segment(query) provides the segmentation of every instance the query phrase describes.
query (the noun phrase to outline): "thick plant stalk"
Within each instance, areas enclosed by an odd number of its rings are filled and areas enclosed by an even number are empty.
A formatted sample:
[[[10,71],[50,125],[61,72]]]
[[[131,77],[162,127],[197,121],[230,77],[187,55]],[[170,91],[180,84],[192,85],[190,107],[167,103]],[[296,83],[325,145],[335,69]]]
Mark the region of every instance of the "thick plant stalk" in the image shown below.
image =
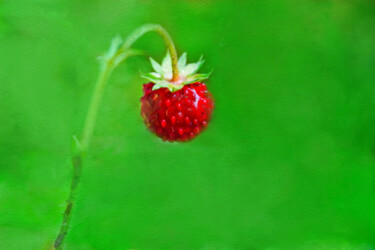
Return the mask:
[[[177,81],[179,78],[179,74],[177,64],[178,59],[176,50],[173,41],[167,31],[161,26],[157,24],[146,24],[137,29],[132,33],[128,37],[123,43],[119,37],[114,39],[110,48],[106,55],[102,59],[102,63],[100,73],[93,93],[83,129],[81,140],[73,137],[72,154],[73,175],[69,195],[60,230],[54,244],[54,248],[57,250],[63,249],[65,238],[69,230],[72,215],[72,211],[77,196],[77,192],[81,177],[84,158],[89,148],[90,143],[94,130],[98,112],[104,90],[107,84],[109,78],[113,70],[130,56],[140,55],[143,53],[136,50],[130,49],[134,42],[146,33],[153,31],[158,33],[162,37],[171,56],[172,61],[173,81]]]

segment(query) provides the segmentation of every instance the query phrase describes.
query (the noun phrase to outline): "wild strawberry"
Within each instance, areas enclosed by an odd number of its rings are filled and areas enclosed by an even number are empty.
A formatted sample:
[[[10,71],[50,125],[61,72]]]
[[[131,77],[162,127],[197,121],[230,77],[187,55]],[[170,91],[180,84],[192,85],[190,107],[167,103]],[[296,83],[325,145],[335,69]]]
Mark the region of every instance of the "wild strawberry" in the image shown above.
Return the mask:
[[[208,78],[209,74],[195,74],[203,63],[202,58],[196,63],[186,65],[186,52],[179,58],[178,65],[180,72],[179,81],[175,82],[171,82],[172,75],[171,60],[169,54],[164,58],[162,65],[150,58],[151,63],[156,72],[151,73],[141,76],[151,82],[143,85],[143,89],[144,95],[141,99],[141,113],[147,127],[158,136],[164,140],[171,141],[187,141],[193,139],[205,129],[211,118],[212,111],[214,107],[212,96],[208,91],[205,84],[200,82],[201,81]]]

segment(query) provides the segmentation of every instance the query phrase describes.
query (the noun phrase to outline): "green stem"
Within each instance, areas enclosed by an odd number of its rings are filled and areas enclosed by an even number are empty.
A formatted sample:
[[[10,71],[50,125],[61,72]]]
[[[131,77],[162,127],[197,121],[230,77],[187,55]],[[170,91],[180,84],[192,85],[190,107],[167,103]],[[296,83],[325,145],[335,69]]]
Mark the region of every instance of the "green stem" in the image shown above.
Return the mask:
[[[76,140],[74,143],[74,151],[72,156],[73,174],[70,190],[70,192],[59,233],[55,241],[54,246],[55,250],[61,250],[70,225],[73,206],[76,199],[78,187],[81,177],[83,162],[85,156],[89,148],[90,143],[94,130],[97,117],[98,111],[102,98],[105,87],[112,72],[119,64],[129,57],[142,54],[138,51],[130,49],[131,45],[144,34],[151,31],[155,31],[161,35],[171,55],[173,71],[173,80],[178,80],[177,55],[175,47],[170,36],[162,26],[155,24],[146,24],[133,32],[125,41],[119,49],[116,44],[112,44],[110,51],[114,48],[116,49],[115,53],[110,53],[105,56],[93,94],[85,121],[81,139],[80,141]]]
[[[94,129],[97,117],[98,109],[100,105],[104,89],[107,83],[108,78],[113,70],[113,67],[109,63],[111,62],[106,62],[103,66],[99,75],[91,101],[88,112],[86,118],[81,141],[83,151],[87,151],[89,146],[90,142]]]
[[[64,214],[63,221],[61,225],[60,231],[56,239],[54,245],[54,249],[59,250],[63,249],[63,243],[66,235],[67,235],[70,223],[71,217],[71,213],[74,202],[76,198],[78,184],[79,184],[81,177],[82,168],[83,154],[78,154],[80,155],[73,156],[72,159],[72,164],[74,168],[74,172],[71,184],[70,193],[69,197],[67,201],[67,205]]]
[[[113,69],[112,60],[104,62],[97,82],[95,88],[86,118],[81,141],[77,151],[73,153],[72,159],[73,171],[74,171],[70,189],[70,193],[67,201],[67,205],[64,213],[63,220],[61,226],[60,231],[55,241],[54,246],[56,250],[61,250],[63,247],[63,243],[66,235],[67,235],[71,219],[71,214],[72,208],[76,199],[77,193],[77,189],[81,178],[82,166],[84,157],[88,149],[89,144],[92,136],[96,121],[98,110],[102,97],[103,91],[107,83],[109,77]]]
[[[153,31],[158,33],[163,39],[169,51],[171,57],[172,63],[172,70],[173,74],[171,82],[180,80],[179,79],[178,60],[178,58],[175,46],[171,37],[167,31],[160,25],[156,24],[147,24],[142,26],[129,35],[127,39],[124,43],[122,49],[126,49],[130,48],[135,41],[146,33],[151,32]]]

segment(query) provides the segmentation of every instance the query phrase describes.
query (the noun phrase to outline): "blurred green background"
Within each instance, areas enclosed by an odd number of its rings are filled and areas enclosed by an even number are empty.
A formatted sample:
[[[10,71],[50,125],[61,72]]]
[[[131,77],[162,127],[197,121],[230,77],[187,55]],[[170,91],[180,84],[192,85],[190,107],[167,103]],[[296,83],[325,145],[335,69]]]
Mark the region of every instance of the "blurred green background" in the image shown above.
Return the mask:
[[[99,249],[202,249],[206,250],[261,249],[375,249],[374,141],[375,137],[375,1],[291,0],[286,1],[268,0],[157,0],[0,0],[0,250],[48,249],[57,234],[61,221],[72,173],[69,148],[71,135],[80,133],[98,70],[97,57],[106,51],[112,38],[117,34],[125,35],[144,23],[160,23],[170,32],[180,53],[187,51],[191,62],[203,54],[207,58],[203,71],[215,70],[207,85],[217,101],[215,114],[208,130],[190,143],[164,143],[146,130],[140,115],[141,79],[138,72],[151,69],[146,58],[131,58],[115,71],[106,90],[92,144],[85,166],[70,232],[66,242],[66,249],[78,250]],[[162,40],[155,34],[149,33],[134,45],[160,60],[165,52]]]

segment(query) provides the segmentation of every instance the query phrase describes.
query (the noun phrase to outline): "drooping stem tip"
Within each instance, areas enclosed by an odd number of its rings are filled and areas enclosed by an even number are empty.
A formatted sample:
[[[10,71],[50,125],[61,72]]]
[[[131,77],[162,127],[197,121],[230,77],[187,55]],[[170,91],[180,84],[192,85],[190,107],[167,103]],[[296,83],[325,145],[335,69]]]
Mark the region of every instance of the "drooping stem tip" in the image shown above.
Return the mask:
[[[123,45],[123,49],[127,49],[130,48],[133,43],[139,38],[146,33],[151,32],[153,31],[158,33],[163,39],[170,54],[172,63],[172,73],[173,73],[171,81],[174,82],[179,80],[178,58],[177,52],[173,41],[171,37],[167,31],[160,25],[156,24],[145,24],[136,30],[128,36]]]

